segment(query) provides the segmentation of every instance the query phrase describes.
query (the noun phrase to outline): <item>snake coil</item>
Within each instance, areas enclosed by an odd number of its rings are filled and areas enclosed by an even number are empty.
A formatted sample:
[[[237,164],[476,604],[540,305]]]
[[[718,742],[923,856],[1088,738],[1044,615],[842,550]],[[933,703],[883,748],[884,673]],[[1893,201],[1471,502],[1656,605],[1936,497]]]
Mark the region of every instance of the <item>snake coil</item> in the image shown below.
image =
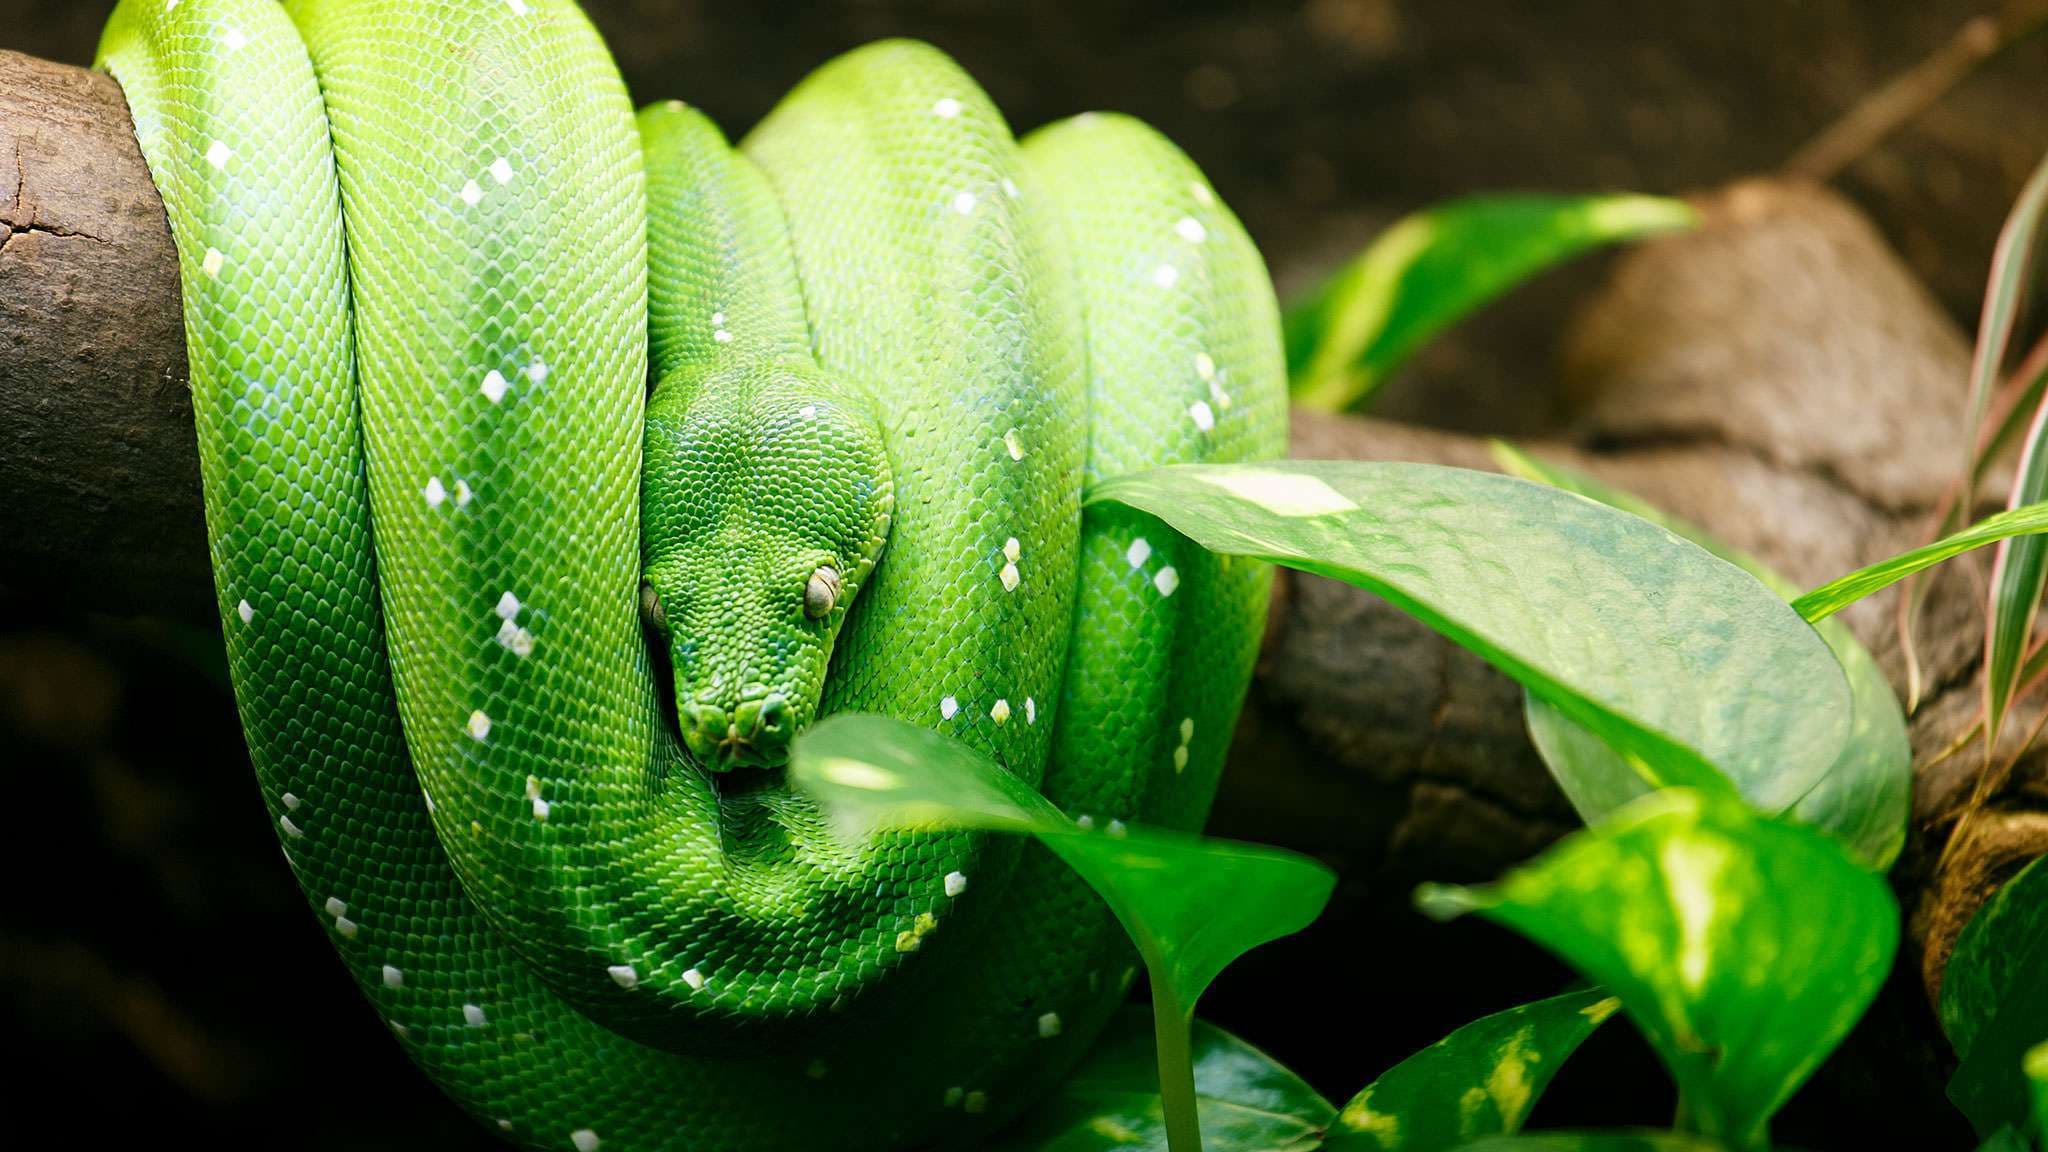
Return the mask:
[[[1136,971],[1122,932],[1084,885],[1033,844],[978,834],[883,834],[848,844],[782,776],[789,739],[819,714],[862,709],[927,724],[970,742],[1086,818],[1196,827],[1205,816],[1257,647],[1270,574],[1209,555],[1142,513],[1080,504],[1090,480],[1163,464],[1271,458],[1284,450],[1283,370],[1272,290],[1250,241],[1187,158],[1135,120],[1083,115],[1017,140],[974,82],[932,47],[889,41],[851,52],[808,78],[735,150],[702,114],[674,103],[635,113],[604,44],[570,0],[121,0],[99,55],[124,88],[178,246],[212,559],[238,706],[258,779],[287,858],[347,967],[410,1056],[473,1116],[538,1148],[845,1149],[976,1144],[1065,1073],[1092,1041]]]

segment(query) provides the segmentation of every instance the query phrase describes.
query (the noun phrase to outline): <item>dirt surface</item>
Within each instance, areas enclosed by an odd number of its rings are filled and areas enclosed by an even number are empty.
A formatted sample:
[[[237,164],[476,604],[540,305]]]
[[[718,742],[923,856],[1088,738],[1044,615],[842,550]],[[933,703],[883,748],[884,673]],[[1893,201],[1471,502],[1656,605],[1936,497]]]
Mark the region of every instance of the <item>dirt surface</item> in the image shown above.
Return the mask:
[[[1493,189],[1686,191],[1774,167],[1859,96],[1934,49],[1988,2],[1670,0],[1653,6],[1584,0],[1301,0],[1285,3],[855,1],[827,4],[589,1],[638,99],[685,97],[741,131],[809,69],[841,49],[888,34],[927,37],[962,59],[1021,130],[1088,107],[1124,109],[1152,120],[1198,159],[1259,240],[1283,286],[1303,286],[1400,213],[1450,195]],[[358,1000],[289,882],[249,777],[211,637],[162,623],[114,623],[122,609],[81,586],[67,599],[0,602],[0,758],[12,764],[8,808],[37,816],[0,848],[15,883],[0,923],[0,1021],[35,1057],[18,1093],[28,1133],[70,1140],[203,1134],[225,1146],[494,1147],[410,1068]],[[1301,980],[1277,952],[1227,973],[1211,1000],[1231,1026],[1305,1071],[1338,1102],[1391,1062],[1476,1013],[1556,990],[1560,970],[1484,924],[1431,925],[1403,916],[1341,921],[1319,936],[1316,979]],[[2048,147],[2048,112],[2038,94],[2048,43],[2037,38],[2004,56],[1838,180],[1959,323],[1972,324],[1993,235],[2025,172]],[[1570,318],[1607,268],[1597,258],[1548,277],[1437,344],[1390,389],[1378,413],[1468,432],[1542,434],[1557,423]],[[1825,1083],[1794,1104],[1779,1135],[1804,1148],[1968,1146],[1955,1116],[1872,1096],[1869,1085]],[[1670,1090],[1633,1035],[1611,1027],[1591,1044],[1538,1112],[1538,1123],[1665,1123]],[[87,60],[107,7],[92,0],[0,0],[0,46],[67,61]],[[1384,838],[1393,816],[1367,786],[1323,805],[1356,810],[1360,839]],[[1851,1044],[1890,1045],[1910,1001],[1869,1021]],[[1475,845],[1528,830],[1507,816],[1467,827]],[[1384,873],[1403,882],[1430,860]]]

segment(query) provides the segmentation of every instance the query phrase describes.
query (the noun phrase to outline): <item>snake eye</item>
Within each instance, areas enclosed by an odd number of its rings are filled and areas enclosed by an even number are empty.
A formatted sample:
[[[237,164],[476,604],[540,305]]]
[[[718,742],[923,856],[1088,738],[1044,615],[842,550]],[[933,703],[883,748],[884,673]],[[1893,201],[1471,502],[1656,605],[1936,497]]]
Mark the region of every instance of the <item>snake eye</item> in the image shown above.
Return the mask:
[[[820,566],[810,576],[804,592],[804,613],[807,618],[814,620],[822,619],[831,613],[837,603],[843,587],[841,577],[837,570],[830,566]]]
[[[643,582],[640,597],[640,609],[642,620],[648,627],[660,632],[666,632],[666,617],[658,592],[651,583]]]

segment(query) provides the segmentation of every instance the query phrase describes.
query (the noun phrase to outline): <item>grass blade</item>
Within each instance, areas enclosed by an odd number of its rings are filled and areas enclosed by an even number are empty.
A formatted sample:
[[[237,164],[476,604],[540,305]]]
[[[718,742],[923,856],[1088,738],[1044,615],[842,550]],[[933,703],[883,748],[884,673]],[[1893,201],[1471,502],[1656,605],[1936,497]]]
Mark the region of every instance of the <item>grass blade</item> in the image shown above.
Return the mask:
[[[1360,405],[1411,353],[1436,334],[1540,271],[1599,246],[1697,225],[1697,213],[1682,201],[1646,196],[1489,196],[1452,201],[1408,216],[1379,236],[1364,252],[1284,317],[1293,400],[1300,407],[1339,412]]]
[[[2017,683],[2038,611],[2044,584],[2048,582],[2048,544],[2037,535],[2008,539],[1998,543],[1990,582],[1986,640],[1985,725],[1987,747],[1995,747],[2005,708]],[[2042,443],[2048,435],[2048,403],[2039,407],[2028,433],[2009,499],[2009,509],[2041,501],[2048,493],[2048,446]]]
[[[1859,569],[1803,594],[1792,602],[1792,608],[1807,620],[1817,622],[1862,599],[1926,569],[1968,551],[2009,538],[2048,531],[2048,502],[2031,504],[1994,515],[1948,537]]]

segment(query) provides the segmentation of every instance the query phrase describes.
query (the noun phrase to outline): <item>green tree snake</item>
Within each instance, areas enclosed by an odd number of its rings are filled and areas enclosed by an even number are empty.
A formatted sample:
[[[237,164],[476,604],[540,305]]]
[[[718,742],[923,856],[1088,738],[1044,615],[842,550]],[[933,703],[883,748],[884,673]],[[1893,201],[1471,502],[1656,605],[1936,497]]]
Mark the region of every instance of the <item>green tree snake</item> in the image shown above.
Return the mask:
[[[1134,510],[1081,505],[1091,479],[1171,463],[1269,458],[1284,451],[1283,370],[1272,287],[1244,231],[1181,152],[1135,120],[1085,115],[1017,140],[977,85],[932,47],[884,41],[826,64],[734,149],[703,115],[678,103],[634,111],[606,47],[570,0],[122,0],[105,31],[100,61],[123,85],[178,246],[212,561],[236,696],[260,786],[286,855],[348,969],[410,1057],[471,1114],[533,1148],[735,1150],[973,1145],[1040,1094],[1083,1054],[1136,972],[1121,930],[1082,883],[1034,843],[978,833],[878,833],[851,843],[782,774],[791,736],[821,714],[861,709],[930,725],[977,746],[1084,822],[1198,826],[1205,816],[1257,647],[1270,575],[1206,553]]]

